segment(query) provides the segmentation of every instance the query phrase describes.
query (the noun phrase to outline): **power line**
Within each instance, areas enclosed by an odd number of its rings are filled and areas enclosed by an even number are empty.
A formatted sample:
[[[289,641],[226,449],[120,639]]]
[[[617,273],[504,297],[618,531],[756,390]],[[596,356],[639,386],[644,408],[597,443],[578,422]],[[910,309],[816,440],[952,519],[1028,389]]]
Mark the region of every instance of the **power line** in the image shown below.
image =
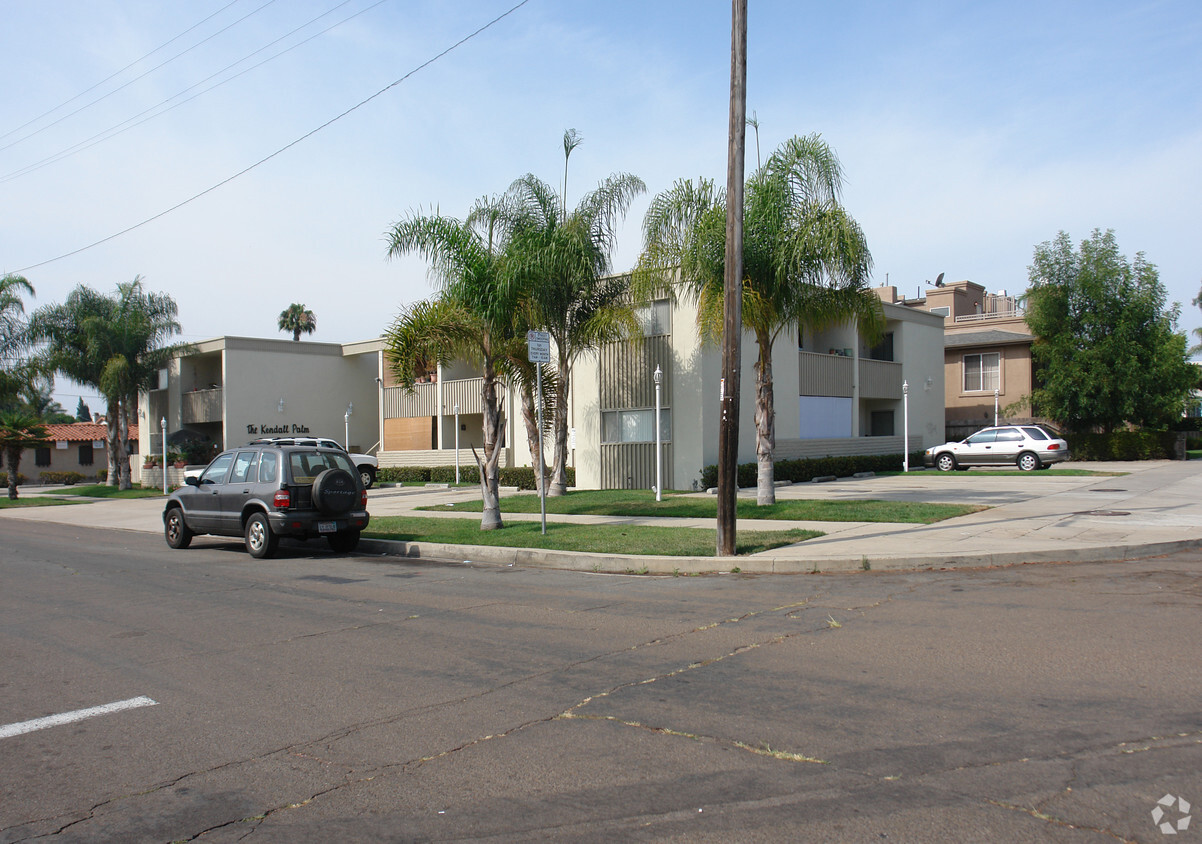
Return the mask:
[[[6,150],[27,140],[81,112],[151,74],[184,55],[227,31],[277,1],[269,0],[242,17],[195,44],[99,97],[89,102],[36,130],[1,147],[0,151]]]
[[[173,43],[234,5],[241,0],[232,0],[224,6],[200,21],[119,70],[89,87],[85,90],[21,125],[0,135],[0,141],[27,127],[71,103],[118,76]]]
[[[415,74],[479,35],[527,4],[531,0],[521,0],[516,4],[437,54],[418,65],[398,79],[341,113],[253,164],[200,192],[142,221],[87,245],[55,257],[12,271],[15,275],[20,274],[76,255],[129,233],[169,214],[222,187],[304,141],[406,81]]]
[[[72,156],[169,112],[264,65],[388,1],[381,0],[270,56],[255,64],[180,101],[168,106],[174,100],[210,81],[254,56],[290,37],[353,1],[343,0],[343,2],[194,84],[131,117],[126,120],[33,163],[0,176],[0,183],[5,183]]]

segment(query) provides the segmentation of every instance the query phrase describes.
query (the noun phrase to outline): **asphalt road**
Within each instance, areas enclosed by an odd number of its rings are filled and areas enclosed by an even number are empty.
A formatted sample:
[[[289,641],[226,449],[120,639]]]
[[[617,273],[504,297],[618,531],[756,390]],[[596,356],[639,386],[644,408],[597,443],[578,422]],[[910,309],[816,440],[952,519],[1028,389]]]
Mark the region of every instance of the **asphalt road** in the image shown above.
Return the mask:
[[[146,696],[155,703],[0,738],[0,840],[272,842],[479,840],[935,842],[1154,841],[1202,839],[1202,821],[1169,839],[1152,822],[1158,799],[1172,794],[1202,808],[1201,556],[1191,554],[1140,562],[915,573],[796,576],[641,577],[335,556],[319,545],[282,544],[280,558],[253,562],[236,541],[207,540],[173,553],[154,535],[7,520],[0,544],[0,726]],[[1173,803],[1162,822],[1182,820],[1181,805]]]

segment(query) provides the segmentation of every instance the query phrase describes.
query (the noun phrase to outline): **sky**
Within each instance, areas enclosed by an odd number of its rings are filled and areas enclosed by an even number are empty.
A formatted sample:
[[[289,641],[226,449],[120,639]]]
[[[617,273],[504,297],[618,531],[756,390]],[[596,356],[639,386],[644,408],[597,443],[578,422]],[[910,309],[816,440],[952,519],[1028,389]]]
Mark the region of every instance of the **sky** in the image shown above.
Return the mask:
[[[683,178],[725,180],[730,76],[730,3],[675,0],[593,3],[547,0],[395,0],[0,0],[0,56],[0,273],[19,272],[37,289],[27,308],[60,302],[79,284],[107,293],[135,277],[177,301],[184,342],[226,335],[279,338],[277,315],[293,302],[303,303],[318,319],[312,341],[349,342],[380,336],[402,308],[434,291],[420,258],[387,259],[384,237],[391,224],[414,212],[463,217],[477,198],[501,193],[527,172],[561,188],[564,130],[574,128],[584,140],[571,155],[567,191],[570,204],[613,172],[632,172],[648,185],[627,216],[614,255],[615,271],[633,267],[641,247],[641,221],[651,197]],[[1113,229],[1124,254],[1144,253],[1181,309],[1181,330],[1202,327],[1202,311],[1191,303],[1202,285],[1199,209],[1202,177],[1202,3],[1183,2],[810,2],[748,0],[747,110],[759,123],[747,132],[747,172],[790,136],[818,133],[837,151],[846,173],[844,205],[863,227],[874,259],[874,281],[913,297],[939,274],[1015,294],[1025,289],[1033,250],[1063,229],[1078,243],[1096,229]],[[104,405],[90,390],[60,380],[56,397],[71,412],[81,394],[95,411]]]

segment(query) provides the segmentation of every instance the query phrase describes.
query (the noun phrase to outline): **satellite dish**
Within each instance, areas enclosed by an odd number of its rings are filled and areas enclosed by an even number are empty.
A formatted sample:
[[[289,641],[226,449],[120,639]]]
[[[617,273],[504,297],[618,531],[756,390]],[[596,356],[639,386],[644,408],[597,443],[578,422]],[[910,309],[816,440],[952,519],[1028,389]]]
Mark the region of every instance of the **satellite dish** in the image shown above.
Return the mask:
[[[945,287],[943,280],[945,275],[942,271],[937,277],[935,281],[935,287]]]

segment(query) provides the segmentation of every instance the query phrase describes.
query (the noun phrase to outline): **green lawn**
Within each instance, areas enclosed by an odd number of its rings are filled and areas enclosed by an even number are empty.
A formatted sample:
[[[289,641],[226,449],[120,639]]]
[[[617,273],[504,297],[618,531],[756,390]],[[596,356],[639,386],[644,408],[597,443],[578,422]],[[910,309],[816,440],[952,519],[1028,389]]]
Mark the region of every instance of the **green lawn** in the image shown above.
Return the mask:
[[[805,521],[856,522],[932,523],[985,509],[977,505],[936,504],[878,500],[842,501],[792,499],[779,501],[774,505],[759,508],[753,500],[738,500],[737,518]],[[714,496],[702,497],[667,494],[660,503],[654,500],[654,493],[644,490],[578,490],[566,495],[546,498],[547,514],[615,516],[619,517],[654,516],[716,519],[717,502]],[[540,509],[538,496],[532,494],[504,497],[501,502],[501,512],[538,513]],[[482,512],[482,503],[478,500],[458,504],[433,506],[423,509],[465,512]]]
[[[44,497],[31,497],[19,498],[15,500],[10,500],[5,492],[0,489],[0,509],[9,508],[25,507],[48,506],[68,504],[75,504],[79,502],[68,499],[60,499]]]
[[[113,498],[128,499],[162,497],[162,488],[143,488],[137,485],[127,491],[101,484],[82,485],[64,486],[55,490],[55,495],[65,495],[96,498]]]
[[[389,540],[512,547],[649,556],[716,556],[716,530],[660,527],[547,523],[547,535],[542,535],[540,523],[530,521],[511,521],[501,530],[481,531],[479,519],[455,519],[387,516],[373,518],[364,536]],[[737,531],[737,554],[750,554],[792,544],[823,535],[819,532],[802,530],[778,531]]]

